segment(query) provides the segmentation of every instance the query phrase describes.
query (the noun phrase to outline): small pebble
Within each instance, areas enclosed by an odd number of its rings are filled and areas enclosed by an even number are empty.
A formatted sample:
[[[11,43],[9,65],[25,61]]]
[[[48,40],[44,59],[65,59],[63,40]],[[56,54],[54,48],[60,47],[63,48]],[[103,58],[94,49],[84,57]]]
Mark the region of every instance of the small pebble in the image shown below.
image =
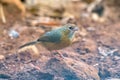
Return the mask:
[[[95,31],[95,28],[93,27],[88,27],[87,30],[90,31]]]
[[[18,38],[19,37],[19,33],[15,30],[11,29],[13,30],[10,30],[8,34],[9,34],[9,36],[13,39],[14,38]]]
[[[0,60],[4,59],[5,57],[2,55],[0,55]]]
[[[114,56],[114,60],[120,60],[120,57],[116,56]]]

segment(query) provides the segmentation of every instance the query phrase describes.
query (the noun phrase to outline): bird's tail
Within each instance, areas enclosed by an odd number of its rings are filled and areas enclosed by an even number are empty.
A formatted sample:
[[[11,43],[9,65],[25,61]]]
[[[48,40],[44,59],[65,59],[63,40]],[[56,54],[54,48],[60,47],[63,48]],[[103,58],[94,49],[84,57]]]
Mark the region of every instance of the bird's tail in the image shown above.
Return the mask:
[[[28,43],[27,43],[19,47],[19,49],[20,49],[27,46],[33,45],[37,43],[37,41],[33,41]]]

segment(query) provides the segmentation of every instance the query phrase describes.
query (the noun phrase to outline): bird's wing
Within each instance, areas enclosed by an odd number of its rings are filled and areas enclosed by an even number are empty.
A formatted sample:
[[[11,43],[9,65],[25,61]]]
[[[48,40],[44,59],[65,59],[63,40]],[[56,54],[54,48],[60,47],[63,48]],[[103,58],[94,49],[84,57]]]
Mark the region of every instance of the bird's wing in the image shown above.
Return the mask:
[[[61,37],[61,33],[60,32],[56,30],[52,30],[52,31],[46,33],[37,40],[38,41],[47,42],[51,42],[55,43],[60,42]]]

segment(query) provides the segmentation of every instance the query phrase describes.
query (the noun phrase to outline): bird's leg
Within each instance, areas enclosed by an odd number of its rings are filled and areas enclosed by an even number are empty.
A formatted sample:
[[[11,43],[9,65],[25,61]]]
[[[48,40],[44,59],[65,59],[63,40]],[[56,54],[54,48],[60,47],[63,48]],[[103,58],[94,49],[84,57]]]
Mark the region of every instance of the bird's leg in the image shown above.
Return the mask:
[[[56,50],[54,50],[54,55],[58,54],[61,58],[65,58],[64,57],[60,51]]]

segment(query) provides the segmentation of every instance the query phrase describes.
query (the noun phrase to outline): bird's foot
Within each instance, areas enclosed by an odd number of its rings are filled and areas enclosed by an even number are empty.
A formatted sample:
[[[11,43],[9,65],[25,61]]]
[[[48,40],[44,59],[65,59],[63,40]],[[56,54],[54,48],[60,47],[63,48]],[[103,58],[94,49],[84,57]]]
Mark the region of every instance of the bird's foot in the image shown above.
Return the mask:
[[[54,53],[53,51],[54,55],[59,55],[59,57],[63,59],[64,57],[60,51],[54,51]]]

